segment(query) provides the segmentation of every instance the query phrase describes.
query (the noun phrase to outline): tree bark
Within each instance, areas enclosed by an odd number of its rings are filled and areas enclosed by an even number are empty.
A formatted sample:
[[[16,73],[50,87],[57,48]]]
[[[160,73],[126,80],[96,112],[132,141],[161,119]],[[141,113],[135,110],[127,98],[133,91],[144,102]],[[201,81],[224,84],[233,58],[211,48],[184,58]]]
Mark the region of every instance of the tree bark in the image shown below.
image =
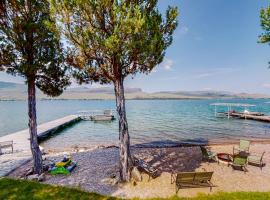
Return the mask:
[[[116,100],[116,104],[118,117],[119,121],[119,148],[120,158],[119,162],[120,170],[120,180],[124,182],[126,182],[130,180],[130,169],[132,166],[130,148],[130,139],[128,131],[128,125],[126,116],[125,105],[124,88],[123,84],[123,80],[118,80],[114,82]]]
[[[28,127],[29,125],[30,141],[31,150],[34,162],[34,173],[39,174],[40,174],[43,172],[42,157],[41,151],[40,151],[38,143],[37,132],[36,111],[36,97],[35,84],[35,80],[34,78],[32,79],[28,79],[28,108],[29,122]]]

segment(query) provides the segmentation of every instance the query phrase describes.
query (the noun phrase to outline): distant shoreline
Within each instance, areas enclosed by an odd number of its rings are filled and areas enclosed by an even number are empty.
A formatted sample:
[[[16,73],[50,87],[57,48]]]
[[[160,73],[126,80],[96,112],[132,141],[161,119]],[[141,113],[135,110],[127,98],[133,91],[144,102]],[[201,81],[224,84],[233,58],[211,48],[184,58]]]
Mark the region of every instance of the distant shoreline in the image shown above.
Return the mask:
[[[190,91],[176,90],[158,91],[148,92],[144,91],[140,88],[133,88],[125,87],[125,96],[127,100],[182,100],[205,99],[270,99],[270,94],[257,93],[237,92],[226,91],[212,90],[204,90]],[[78,87],[72,88],[68,88],[59,96],[55,98],[52,98],[43,94],[38,88],[36,93],[37,99],[44,99],[49,100],[53,99],[62,100],[114,100],[115,96],[113,87],[89,88],[83,85]],[[24,84],[19,84],[4,82],[0,82],[0,101],[15,100],[27,100],[27,86]]]

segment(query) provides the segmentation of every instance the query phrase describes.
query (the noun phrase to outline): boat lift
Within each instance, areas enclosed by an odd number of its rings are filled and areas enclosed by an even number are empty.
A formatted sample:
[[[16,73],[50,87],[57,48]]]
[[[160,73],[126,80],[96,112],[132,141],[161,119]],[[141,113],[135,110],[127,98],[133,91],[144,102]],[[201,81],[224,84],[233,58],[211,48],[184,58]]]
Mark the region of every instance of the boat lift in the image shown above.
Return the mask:
[[[232,116],[236,117],[236,116],[240,115],[244,115],[245,116],[246,114],[253,115],[264,115],[261,113],[253,112],[249,112],[247,108],[251,107],[255,107],[257,105],[249,104],[233,103],[213,103],[209,105],[214,106],[215,106],[215,116],[219,115],[218,114],[217,109],[217,107],[227,107],[227,112],[222,112],[222,114],[226,114],[228,118],[228,119]],[[232,111],[232,107],[242,107],[244,108],[244,112],[237,112],[233,110]]]

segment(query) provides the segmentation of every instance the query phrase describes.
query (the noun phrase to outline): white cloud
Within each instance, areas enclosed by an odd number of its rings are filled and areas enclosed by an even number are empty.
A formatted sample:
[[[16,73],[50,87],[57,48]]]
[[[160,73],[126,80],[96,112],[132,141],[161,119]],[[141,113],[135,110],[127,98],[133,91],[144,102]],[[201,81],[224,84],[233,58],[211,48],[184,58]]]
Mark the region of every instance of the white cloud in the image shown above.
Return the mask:
[[[172,67],[174,63],[173,60],[169,59],[165,59],[161,64],[161,68],[162,67],[166,70],[172,70]]]
[[[221,75],[223,75],[237,72],[238,71],[240,70],[237,68],[225,67],[223,68],[217,68],[204,72],[195,74],[190,78],[197,79],[204,78],[212,76]]]
[[[262,84],[262,87],[266,88],[270,88],[270,83],[266,83]]]
[[[177,72],[172,76],[166,76],[159,79],[161,80],[183,80],[181,81],[188,80],[193,80],[204,79],[215,76],[219,76],[228,75],[239,71],[240,69],[236,67],[220,67],[218,68],[213,68],[213,69],[202,72],[194,72],[190,74],[177,74]],[[202,90],[213,90],[213,88],[209,88],[207,87]],[[270,82],[269,84],[269,89],[270,87]],[[162,67],[164,67],[163,65]]]
[[[206,87],[201,89],[204,91],[209,91],[214,89],[210,87]]]
[[[189,28],[185,26],[181,26],[183,27],[180,27],[179,32],[181,34],[187,34],[189,30]]]
[[[194,75],[193,78],[196,78],[194,79],[199,78],[203,78],[215,75],[217,73],[211,72],[206,72],[208,73],[203,73]]]
[[[174,76],[170,77],[166,77],[159,79],[162,80],[166,80],[164,81],[171,80],[176,80],[180,78],[180,76]]]

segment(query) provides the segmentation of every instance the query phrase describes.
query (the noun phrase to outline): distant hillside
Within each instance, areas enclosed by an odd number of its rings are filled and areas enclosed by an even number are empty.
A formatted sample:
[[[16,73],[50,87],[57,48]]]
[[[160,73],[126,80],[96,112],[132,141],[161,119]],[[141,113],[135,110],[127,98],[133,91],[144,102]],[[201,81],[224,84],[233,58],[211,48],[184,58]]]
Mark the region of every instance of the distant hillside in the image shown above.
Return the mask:
[[[114,92],[113,88],[109,87],[95,88],[90,88],[83,86],[80,87],[70,88],[67,89],[67,92],[82,92],[99,93],[110,94],[114,94]],[[143,91],[139,88],[126,88],[125,91],[127,93],[139,93]]]
[[[229,92],[221,91],[164,91],[152,93],[148,93],[144,92],[139,88],[126,88],[125,90],[126,98],[129,99],[215,99],[238,98],[270,98],[270,95],[259,94],[255,94],[241,93],[237,94]],[[54,99],[115,99],[114,94],[114,89],[111,87],[91,88],[84,86],[80,86],[73,88],[69,88],[60,96]],[[4,82],[0,82],[0,100],[27,100],[27,89],[26,85],[22,84]],[[43,94],[37,89],[37,98],[40,99],[53,99]]]

